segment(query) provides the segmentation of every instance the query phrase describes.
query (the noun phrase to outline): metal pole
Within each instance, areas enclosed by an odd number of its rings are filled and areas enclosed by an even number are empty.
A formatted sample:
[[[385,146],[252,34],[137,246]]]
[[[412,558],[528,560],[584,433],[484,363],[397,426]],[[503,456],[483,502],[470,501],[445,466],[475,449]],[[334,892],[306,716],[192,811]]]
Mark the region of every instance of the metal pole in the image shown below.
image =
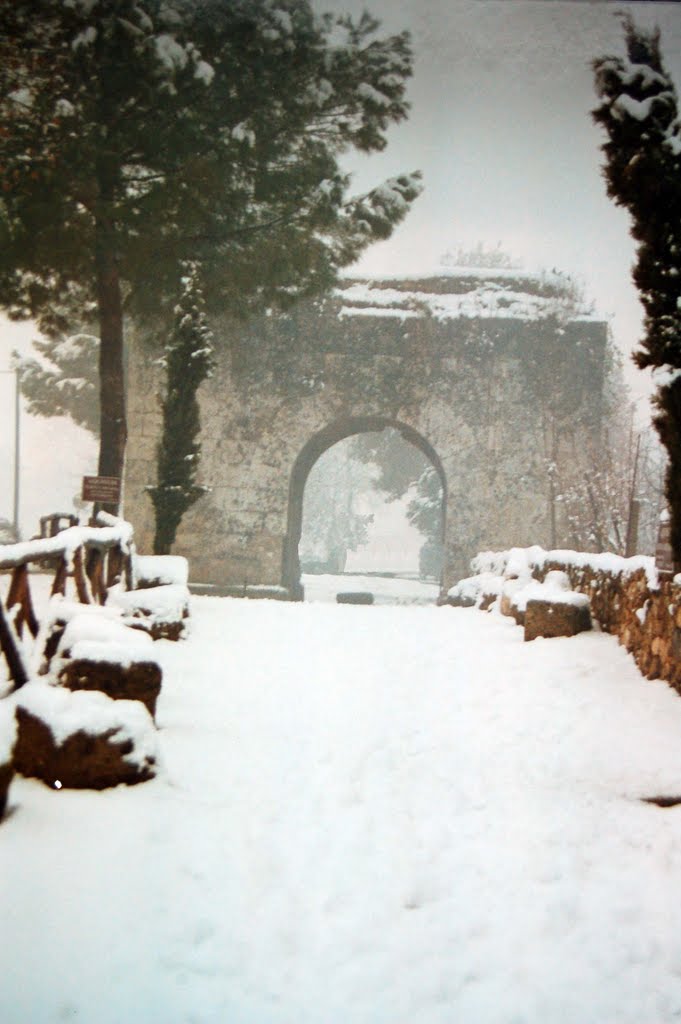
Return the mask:
[[[15,369],[15,437],[14,460],[14,501],[13,520],[17,538],[19,537],[19,511],[20,489],[20,376],[19,369]]]

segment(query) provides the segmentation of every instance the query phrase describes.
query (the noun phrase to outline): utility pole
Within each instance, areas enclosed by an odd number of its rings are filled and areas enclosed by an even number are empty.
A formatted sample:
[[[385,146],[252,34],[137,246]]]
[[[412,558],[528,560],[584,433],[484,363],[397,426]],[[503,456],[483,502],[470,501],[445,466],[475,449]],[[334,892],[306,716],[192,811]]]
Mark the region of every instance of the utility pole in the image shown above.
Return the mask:
[[[636,498],[637,474],[640,451],[641,434],[639,433],[637,437],[629,499],[625,553],[625,557],[632,557],[636,552],[638,540],[638,535],[640,508],[640,503]]]
[[[14,417],[14,466],[13,489],[13,526],[18,538],[19,535],[19,513],[20,491],[20,372],[18,368],[14,370],[0,370],[0,375],[13,375],[15,382]]]
[[[17,367],[14,372],[15,374],[15,429],[14,462],[14,496],[13,519],[14,527],[17,539],[19,538],[19,510],[20,488],[20,372]]]

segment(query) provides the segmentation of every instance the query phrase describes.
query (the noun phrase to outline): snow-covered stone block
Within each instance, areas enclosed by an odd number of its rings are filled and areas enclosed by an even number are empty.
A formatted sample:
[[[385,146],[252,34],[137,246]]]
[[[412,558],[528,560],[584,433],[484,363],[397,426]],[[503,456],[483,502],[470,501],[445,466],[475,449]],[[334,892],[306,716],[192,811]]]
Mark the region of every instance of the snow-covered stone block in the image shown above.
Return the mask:
[[[524,639],[528,641],[540,637],[569,637],[592,628],[589,599],[586,595],[569,591],[562,593],[550,590],[541,598],[532,598],[527,600],[524,615]]]
[[[64,630],[50,674],[59,685],[72,690],[98,690],[116,700],[140,700],[153,717],[162,681],[162,671],[154,656],[153,641],[143,630],[133,629],[114,619],[87,614],[70,619]]]
[[[502,592],[501,609],[502,613],[514,617],[518,625],[524,625],[527,605],[529,601],[536,600],[549,602],[562,601],[566,603],[589,603],[587,598],[580,594],[570,592],[570,582],[566,572],[555,570],[547,573],[544,582],[525,578],[510,579],[505,582]]]
[[[0,706],[0,819],[2,819],[5,811],[10,783],[14,775],[13,752],[16,740],[16,722],[14,705],[12,701],[1,701]]]
[[[549,570],[544,578],[543,585],[553,591],[569,592],[571,589],[570,579],[567,573],[561,570]]]
[[[164,555],[158,555],[146,556],[136,555],[134,562],[134,575],[137,590],[173,584],[186,586],[188,582],[188,560],[182,556]]]
[[[482,610],[488,610],[500,594],[503,582],[503,578],[490,571],[484,571],[476,575],[461,580],[448,591],[447,604],[456,607],[476,607]]]
[[[502,588],[500,600],[500,611],[502,615],[513,617],[518,625],[522,625],[524,617],[524,606],[521,612],[515,600],[529,584],[528,580],[524,578],[513,578],[505,581]]]
[[[144,704],[150,714],[155,716],[156,706],[162,683],[162,672],[160,666],[154,661],[133,662],[127,665],[115,660],[116,652],[105,644],[95,656],[76,658],[65,663],[58,674],[57,681],[60,686],[73,690],[100,691],[115,700],[138,701]]]
[[[37,681],[24,687],[15,698],[18,732],[14,753],[15,768],[23,775],[37,778],[54,787],[103,789],[123,783],[130,785],[151,779],[156,775],[158,760],[157,734],[151,716],[139,701],[113,700],[99,692],[74,692]]]
[[[42,619],[40,632],[36,641],[36,649],[40,652],[41,662],[39,668],[40,673],[44,674],[48,671],[51,660],[59,648],[66,628],[69,622],[77,617],[90,616],[97,620],[107,619],[121,622],[122,609],[114,607],[106,607],[94,604],[90,605],[69,600],[59,594],[51,598],[46,611]]]
[[[162,639],[177,640],[184,635],[189,617],[189,590],[185,584],[168,584],[139,590],[125,591],[112,588],[107,601],[107,606],[119,609],[128,623],[145,629],[153,639]]]
[[[131,628],[119,618],[105,614],[94,614],[87,612],[83,614],[77,614],[68,621],[58,648],[58,653],[68,656],[78,656],[75,649],[84,649],[84,645],[95,643],[112,643],[125,650],[127,659],[130,662],[141,655],[150,654],[153,650],[153,641],[144,631]]]

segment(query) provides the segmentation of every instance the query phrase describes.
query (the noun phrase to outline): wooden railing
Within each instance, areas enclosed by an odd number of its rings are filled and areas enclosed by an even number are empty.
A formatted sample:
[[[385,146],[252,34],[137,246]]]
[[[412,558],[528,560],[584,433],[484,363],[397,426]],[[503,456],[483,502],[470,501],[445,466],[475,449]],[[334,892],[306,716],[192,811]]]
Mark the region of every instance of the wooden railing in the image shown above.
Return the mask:
[[[31,676],[24,639],[24,628],[36,639],[40,628],[31,591],[31,566],[37,566],[48,572],[53,572],[51,595],[67,595],[68,583],[72,581],[76,599],[82,604],[105,604],[109,587],[122,582],[127,590],[133,588],[133,531],[129,523],[101,513],[98,521],[101,525],[93,527],[71,527],[52,537],[0,546],[0,574],[10,574],[9,586],[5,600],[0,596],[0,645],[14,690],[25,684]]]

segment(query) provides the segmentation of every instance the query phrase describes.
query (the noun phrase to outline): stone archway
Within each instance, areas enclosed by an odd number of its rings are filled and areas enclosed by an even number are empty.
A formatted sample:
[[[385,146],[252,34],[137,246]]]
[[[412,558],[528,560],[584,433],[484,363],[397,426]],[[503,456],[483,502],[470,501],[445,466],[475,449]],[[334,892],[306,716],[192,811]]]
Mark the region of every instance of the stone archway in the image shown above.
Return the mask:
[[[349,282],[321,300],[302,300],[289,311],[216,326],[216,371],[202,389],[200,480],[207,493],[186,513],[173,550],[189,558],[194,581],[230,594],[299,596],[298,543],[302,519],[301,496],[311,466],[327,447],[352,434],[393,426],[425,453],[447,485],[443,588],[469,573],[475,552],[550,543],[553,500],[547,486],[545,421],[549,413],[567,425],[566,446],[593,440],[600,421],[607,324],[579,314],[554,329],[556,302],[562,299],[559,282],[498,271],[465,271],[431,278]],[[129,398],[130,441],[125,480],[125,514],[133,521],[140,550],[152,547],[154,514],[148,491],[156,478],[156,450],[161,427],[160,407],[149,398],[163,389],[162,374],[151,351],[132,351]]]
[[[432,445],[415,429],[399,421],[385,417],[368,415],[348,417],[331,423],[311,437],[301,450],[294,464],[290,478],[286,535],[283,549],[282,584],[288,591],[292,599],[300,601],[303,597],[299,552],[303,521],[303,500],[306,483],[311,469],[324,452],[337,443],[352,435],[381,431],[390,428],[397,430],[406,441],[422,451],[436,471],[440,479],[442,490],[441,539],[444,545],[446,530],[447,487],[446,475],[441,460]],[[442,590],[443,582],[441,577],[440,584]]]

